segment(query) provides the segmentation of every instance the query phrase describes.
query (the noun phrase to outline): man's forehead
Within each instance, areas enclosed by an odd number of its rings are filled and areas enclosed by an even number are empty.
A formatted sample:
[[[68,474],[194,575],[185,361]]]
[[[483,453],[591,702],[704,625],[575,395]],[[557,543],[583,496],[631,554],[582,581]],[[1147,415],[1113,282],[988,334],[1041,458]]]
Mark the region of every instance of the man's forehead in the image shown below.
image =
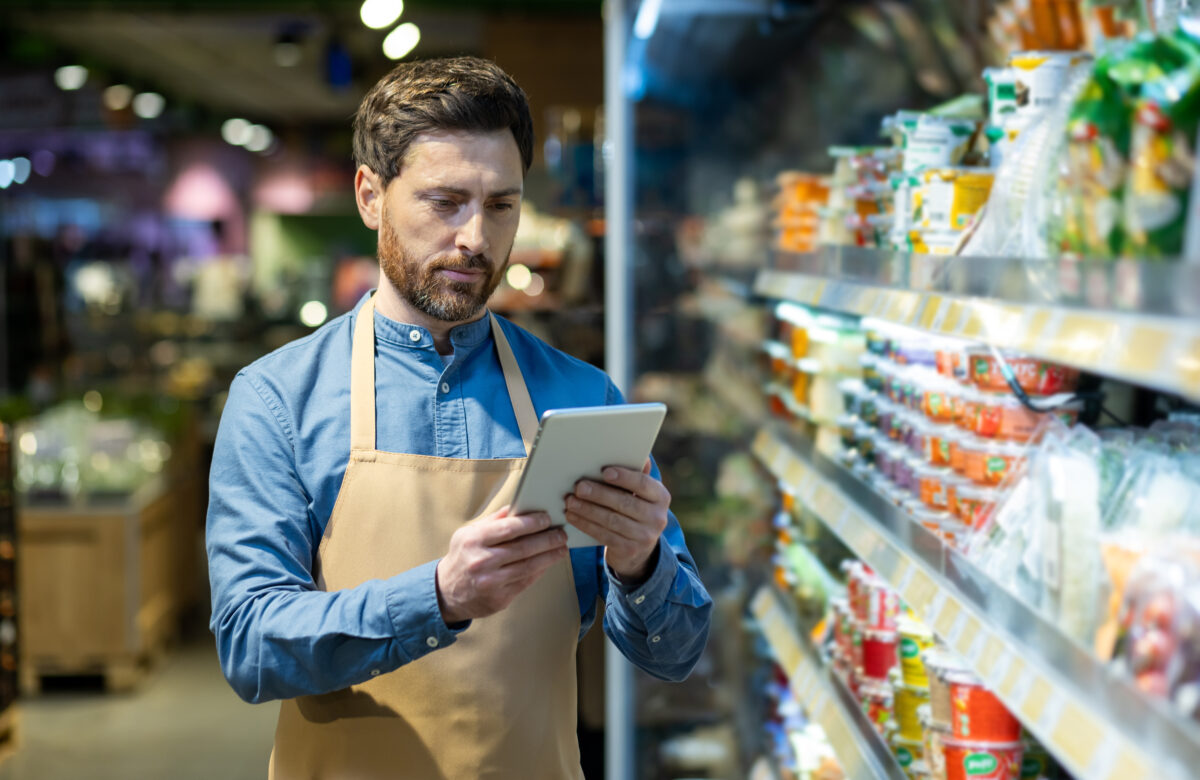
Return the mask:
[[[454,165],[496,170],[500,174],[513,174],[522,179],[522,165],[519,151],[511,132],[507,130],[494,131],[443,131],[421,134],[414,139],[408,150],[402,167],[425,168]]]

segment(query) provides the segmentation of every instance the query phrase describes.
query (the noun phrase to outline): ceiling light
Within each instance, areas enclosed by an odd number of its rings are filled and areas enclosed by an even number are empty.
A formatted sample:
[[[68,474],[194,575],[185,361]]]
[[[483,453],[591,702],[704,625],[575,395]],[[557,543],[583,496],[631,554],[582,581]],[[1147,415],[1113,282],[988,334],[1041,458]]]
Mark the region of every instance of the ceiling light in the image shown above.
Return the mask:
[[[648,40],[653,34],[658,23],[662,5],[662,0],[643,0],[640,6],[634,23],[633,32],[635,37],[642,40]]]
[[[134,113],[141,118],[146,119],[152,119],[158,117],[165,107],[165,100],[162,95],[154,92],[143,92],[134,97],[132,103]]]
[[[262,125],[255,124],[250,126],[249,131],[249,137],[244,145],[246,149],[252,152],[262,152],[269,148],[273,140],[273,136],[270,130]]]
[[[14,183],[19,184],[25,183],[30,175],[32,166],[30,160],[24,157],[18,157],[12,160],[14,170],[13,179]]]
[[[103,101],[106,107],[112,111],[119,111],[123,110],[129,106],[134,94],[132,88],[124,84],[116,84],[106,88],[103,94]]]
[[[374,29],[386,28],[395,22],[402,14],[404,6],[402,0],[364,0],[360,10],[360,16],[364,24],[368,27]]]
[[[15,172],[15,167],[13,161],[6,159],[0,160],[0,189],[6,189],[14,182]]]
[[[410,22],[400,25],[390,32],[383,41],[383,52],[390,59],[395,60],[403,58],[411,52],[420,41],[420,32],[418,26]]]
[[[250,139],[250,133],[251,123],[242,118],[232,118],[227,120],[222,124],[221,133],[222,137],[227,143],[237,146],[244,146]]]
[[[70,65],[58,68],[55,72],[55,82],[58,87],[65,91],[70,91],[80,89],[87,81],[88,71],[85,67],[77,65]]]

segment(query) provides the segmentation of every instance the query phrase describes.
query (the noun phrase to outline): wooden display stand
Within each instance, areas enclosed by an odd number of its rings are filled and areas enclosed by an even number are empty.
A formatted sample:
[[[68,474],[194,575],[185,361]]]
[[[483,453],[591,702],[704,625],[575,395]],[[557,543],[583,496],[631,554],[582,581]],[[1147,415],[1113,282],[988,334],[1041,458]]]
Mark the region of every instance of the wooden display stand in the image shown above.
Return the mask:
[[[20,629],[20,687],[24,694],[38,693],[43,676],[102,675],[109,690],[126,690],[134,686],[148,667],[158,660],[178,632],[180,597],[176,567],[180,546],[178,535],[184,530],[171,494],[158,481],[143,488],[128,501],[116,506],[36,506],[19,508],[17,518],[20,555],[18,582]]]

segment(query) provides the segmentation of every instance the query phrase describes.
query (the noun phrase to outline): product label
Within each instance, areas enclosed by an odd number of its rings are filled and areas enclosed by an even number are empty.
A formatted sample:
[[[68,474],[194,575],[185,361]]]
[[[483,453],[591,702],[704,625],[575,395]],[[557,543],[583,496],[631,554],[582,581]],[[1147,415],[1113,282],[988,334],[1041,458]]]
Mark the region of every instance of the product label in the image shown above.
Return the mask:
[[[920,649],[919,645],[914,640],[907,638],[902,638],[900,644],[900,653],[902,658],[907,659],[911,659],[915,658],[919,655]]]
[[[911,765],[914,759],[913,755],[906,747],[900,747],[896,749],[896,756],[899,764],[903,767],[907,767]]]
[[[1041,761],[1036,758],[1027,757],[1023,759],[1021,769],[1021,778],[1028,778],[1035,779],[1041,777],[1043,767]]]
[[[989,474],[1002,473],[1007,469],[1007,460],[1001,456],[994,456],[987,459],[986,469]]]
[[[996,771],[998,764],[996,757],[988,753],[973,753],[964,757],[963,762],[964,770],[968,776],[979,776],[991,774]]]
[[[975,361],[973,375],[975,377],[986,377],[989,372],[989,361],[985,359],[979,359]]]

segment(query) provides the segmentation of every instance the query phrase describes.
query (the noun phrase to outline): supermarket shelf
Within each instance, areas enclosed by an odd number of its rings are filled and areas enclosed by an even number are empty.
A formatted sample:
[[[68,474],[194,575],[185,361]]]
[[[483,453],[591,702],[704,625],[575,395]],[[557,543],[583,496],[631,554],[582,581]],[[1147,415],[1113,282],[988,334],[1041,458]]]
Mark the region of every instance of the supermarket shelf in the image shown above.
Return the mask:
[[[809,442],[793,441],[786,431],[764,426],[754,442],[753,451],[769,470],[860,558],[886,579],[947,644],[957,650],[1028,728],[1076,777],[1098,780],[1192,777],[1200,761],[1200,734],[1193,724],[1175,716],[1163,703],[1149,699],[1066,636],[1056,626],[992,581],[960,553],[944,544],[846,468],[815,451]]]
[[[762,350],[772,358],[784,361],[788,365],[803,373],[816,375],[828,373],[838,376],[839,372],[827,370],[820,360],[809,357],[797,359],[792,357],[790,349],[780,341],[768,340],[762,344]]]
[[[891,778],[901,780],[906,776],[878,733],[874,731],[860,707],[843,684],[830,669],[820,662],[810,644],[804,640],[776,593],[770,586],[763,586],[751,601],[751,610],[771,649],[772,655],[787,674],[792,691],[810,719],[822,726],[848,778]]]
[[[815,425],[835,425],[834,421],[830,419],[823,419],[815,416],[809,407],[798,402],[790,389],[780,384],[771,382],[764,387],[766,395],[778,398],[790,413]]]
[[[1092,262],[1024,260],[984,257],[937,257],[831,245],[809,254],[777,254],[775,268],[759,272],[754,291],[762,296],[871,317],[940,334],[989,343],[1200,401],[1200,263]]]

